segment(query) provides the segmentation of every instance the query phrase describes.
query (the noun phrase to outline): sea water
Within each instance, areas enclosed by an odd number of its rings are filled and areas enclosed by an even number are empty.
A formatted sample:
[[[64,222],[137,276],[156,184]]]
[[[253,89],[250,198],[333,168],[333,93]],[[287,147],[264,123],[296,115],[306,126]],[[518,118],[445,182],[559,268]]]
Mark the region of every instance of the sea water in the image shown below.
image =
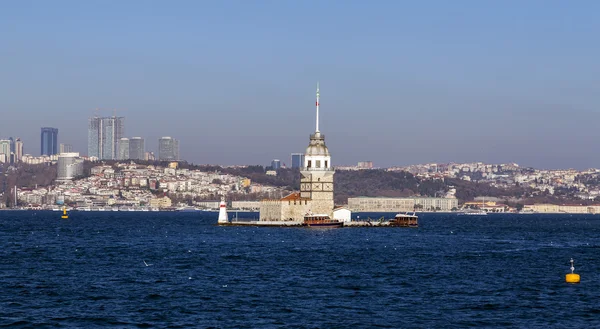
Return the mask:
[[[444,214],[421,214],[418,228],[349,228],[335,229],[231,227],[216,227],[217,212],[71,212],[67,220],[60,219],[60,212],[2,211],[0,220],[0,327],[133,328],[146,327],[175,328],[201,327],[236,328],[278,327],[314,328],[511,327],[534,328],[550,327],[587,328],[600,327],[600,215],[516,215],[460,216]],[[575,260],[576,273],[581,274],[581,284],[564,283],[571,257]]]

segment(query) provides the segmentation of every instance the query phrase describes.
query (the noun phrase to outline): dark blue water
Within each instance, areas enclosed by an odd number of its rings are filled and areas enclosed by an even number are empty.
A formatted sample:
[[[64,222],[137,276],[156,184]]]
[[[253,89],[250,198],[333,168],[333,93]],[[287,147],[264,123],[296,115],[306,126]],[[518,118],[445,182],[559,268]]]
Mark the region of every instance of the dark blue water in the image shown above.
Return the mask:
[[[155,327],[159,328],[222,327],[250,328],[267,327],[321,328],[500,327],[540,328],[544,327],[591,328],[600,326],[600,216],[496,215],[481,217],[427,214],[420,217],[420,228],[350,228],[325,230],[292,228],[216,227],[216,213],[190,213],[72,212],[69,220],[61,220],[59,212],[0,212],[0,327],[119,327]],[[571,256],[583,281],[577,285],[563,283]]]

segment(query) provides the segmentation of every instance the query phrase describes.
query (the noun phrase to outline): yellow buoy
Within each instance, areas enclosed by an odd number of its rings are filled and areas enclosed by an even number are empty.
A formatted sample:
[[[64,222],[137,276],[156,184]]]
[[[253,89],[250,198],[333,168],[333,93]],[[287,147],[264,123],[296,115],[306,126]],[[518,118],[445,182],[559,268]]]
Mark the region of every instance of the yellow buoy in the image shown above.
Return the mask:
[[[566,274],[566,282],[569,283],[580,283],[580,275],[575,273],[573,273],[575,268],[574,267],[574,261],[571,257],[570,264],[571,262],[571,268],[570,266],[571,272],[572,273]]]
[[[60,217],[63,219],[68,219],[67,210],[66,212],[66,207],[63,207],[63,215]]]

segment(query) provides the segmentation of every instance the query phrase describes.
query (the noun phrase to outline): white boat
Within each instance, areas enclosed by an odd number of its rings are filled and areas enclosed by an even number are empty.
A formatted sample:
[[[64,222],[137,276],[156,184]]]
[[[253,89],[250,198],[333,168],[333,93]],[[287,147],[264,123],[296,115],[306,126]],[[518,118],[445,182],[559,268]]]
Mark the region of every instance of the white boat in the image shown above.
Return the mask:
[[[458,213],[458,215],[462,215],[479,216],[487,216],[488,214],[484,210],[480,209],[475,210],[471,209],[467,209],[463,211]]]

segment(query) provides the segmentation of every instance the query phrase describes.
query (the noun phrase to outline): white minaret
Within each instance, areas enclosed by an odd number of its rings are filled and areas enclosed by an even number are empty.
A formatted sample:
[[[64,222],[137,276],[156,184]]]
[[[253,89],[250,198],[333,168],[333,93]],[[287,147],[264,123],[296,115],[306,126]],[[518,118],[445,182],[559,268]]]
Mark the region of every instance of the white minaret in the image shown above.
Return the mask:
[[[219,224],[228,223],[228,216],[226,207],[226,203],[224,199],[225,198],[222,198],[219,207],[219,213],[218,222]]]

